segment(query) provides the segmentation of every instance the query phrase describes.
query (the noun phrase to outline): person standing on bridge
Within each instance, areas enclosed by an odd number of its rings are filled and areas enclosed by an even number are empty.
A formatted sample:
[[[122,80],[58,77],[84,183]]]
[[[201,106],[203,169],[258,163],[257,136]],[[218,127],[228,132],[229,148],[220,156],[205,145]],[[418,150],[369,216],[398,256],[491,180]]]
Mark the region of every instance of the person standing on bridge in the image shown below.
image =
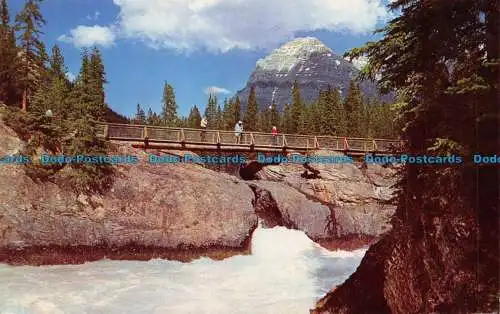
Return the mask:
[[[241,142],[241,138],[243,131],[243,127],[241,119],[235,126],[234,131],[235,131],[236,143],[236,144],[240,144]]]
[[[203,117],[200,123],[201,131],[200,135],[202,143],[203,142],[205,142],[206,135],[207,121],[206,116],[203,116]]]
[[[273,126],[272,129],[272,135],[276,146],[279,146],[278,137],[278,131],[276,126]]]

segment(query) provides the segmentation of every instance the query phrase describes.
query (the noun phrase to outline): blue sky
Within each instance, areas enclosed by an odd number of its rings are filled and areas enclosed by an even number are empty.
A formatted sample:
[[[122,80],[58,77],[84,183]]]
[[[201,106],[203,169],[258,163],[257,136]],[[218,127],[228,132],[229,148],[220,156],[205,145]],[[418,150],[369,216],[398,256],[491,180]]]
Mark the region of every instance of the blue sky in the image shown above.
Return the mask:
[[[281,44],[295,37],[310,36],[317,37],[339,54],[375,38],[371,33],[389,18],[384,6],[385,0],[195,0],[45,0],[42,4],[42,12],[47,22],[43,38],[48,48],[57,43],[63,51],[69,72],[77,75],[80,64],[80,54],[82,47],[96,45],[102,50],[109,83],[106,87],[107,104],[117,112],[130,116],[134,114],[137,102],[156,111],[160,111],[163,84],[165,80],[174,87],[180,114],[186,115],[192,105],[196,104],[203,109],[207,100],[207,88],[217,93],[219,99],[229,97],[244,86],[258,59],[263,57]],[[22,0],[9,0],[12,17],[22,6]]]

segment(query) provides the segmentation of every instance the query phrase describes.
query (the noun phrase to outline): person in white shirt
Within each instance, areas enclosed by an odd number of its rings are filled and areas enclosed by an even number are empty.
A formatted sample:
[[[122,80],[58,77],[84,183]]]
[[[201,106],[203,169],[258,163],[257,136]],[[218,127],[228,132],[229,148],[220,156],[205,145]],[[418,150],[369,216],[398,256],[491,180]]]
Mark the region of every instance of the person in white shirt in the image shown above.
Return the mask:
[[[203,117],[200,123],[201,130],[202,130],[200,134],[201,140],[203,142],[205,142],[206,132],[207,125],[207,121],[206,116],[203,116]]]
[[[243,128],[242,121],[238,121],[238,122],[235,126],[234,131],[235,129],[236,144],[240,144],[241,142],[241,137],[243,132]]]

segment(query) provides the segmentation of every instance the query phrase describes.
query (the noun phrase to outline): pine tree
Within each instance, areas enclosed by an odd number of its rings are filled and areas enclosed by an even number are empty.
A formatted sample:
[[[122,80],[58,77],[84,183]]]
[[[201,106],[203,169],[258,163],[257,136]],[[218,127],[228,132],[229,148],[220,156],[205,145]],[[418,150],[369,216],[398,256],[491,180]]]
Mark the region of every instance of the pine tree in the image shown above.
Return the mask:
[[[363,124],[363,98],[360,90],[358,85],[353,81],[351,81],[346,99],[345,98],[344,106],[346,114],[347,128],[347,134],[352,137],[357,137],[362,136]]]
[[[271,118],[271,109],[269,108],[265,108],[259,112],[257,122],[258,120],[257,131],[261,132],[270,133],[272,129]]]
[[[153,112],[151,108],[152,107],[149,107],[146,118],[146,124],[151,125],[153,125]]]
[[[312,122],[312,113],[311,106],[303,105],[302,110],[299,116],[299,120],[297,124],[297,133],[300,134],[312,134],[313,125]]]
[[[209,95],[207,106],[206,106],[204,114],[207,120],[207,128],[212,129],[218,128],[217,127],[217,119],[218,113],[217,108],[218,108],[216,96]]]
[[[223,114],[223,124],[222,129],[225,130],[231,130],[234,125],[233,123],[234,119],[233,111],[234,109],[234,104],[233,100],[224,99]]]
[[[93,48],[90,54],[88,68],[89,66],[89,78],[88,85],[89,93],[92,98],[92,108],[94,119],[99,120],[104,120],[106,109],[104,84],[108,83],[107,82],[103,59],[100,52],[97,47],[93,47]]]
[[[281,129],[282,133],[284,133],[291,134],[293,129],[293,119],[291,107],[289,104],[285,104],[283,114],[281,121]]]
[[[347,135],[346,126],[347,120],[344,108],[340,98],[340,93],[338,89],[334,89],[329,86],[327,90],[321,92],[318,101],[318,109],[320,117],[319,128],[319,133],[323,135],[330,135],[345,136]]]
[[[164,85],[162,102],[163,104],[161,116],[164,124],[172,127],[177,125],[178,119],[177,110],[178,108],[173,87],[166,82],[165,81]]]
[[[13,105],[17,103],[20,95],[17,76],[18,74],[18,57],[17,59],[18,50],[16,44],[14,29],[10,26],[10,18],[8,6],[6,0],[1,0],[0,5],[0,16],[1,20],[0,29],[0,101],[8,105]]]
[[[146,124],[146,116],[144,111],[140,104],[138,102],[136,112],[134,119],[134,123],[137,124]]]
[[[322,120],[321,112],[319,107],[318,102],[313,102],[315,103],[312,103],[309,109],[310,110],[309,114],[310,120],[310,134],[319,134],[320,132],[320,128],[321,118]]]
[[[217,105],[217,112],[216,127],[218,130],[222,130],[224,127],[224,122],[223,111],[220,105],[221,104]]]
[[[280,114],[275,103],[273,102],[272,106],[271,104],[270,115],[270,121],[271,127],[273,126],[280,127]]]
[[[90,64],[88,52],[85,48],[82,51],[82,59],[79,73],[74,82],[71,91],[68,96],[69,118],[74,121],[84,118],[89,121],[101,119],[101,112],[95,106],[95,95],[91,89],[90,78]]]
[[[50,70],[49,72],[52,77],[56,77],[62,79],[66,79],[67,68],[65,65],[64,58],[60,49],[57,44],[52,47],[51,54],[49,61]]]
[[[238,96],[235,100],[234,102],[233,111],[232,109],[233,117],[232,122],[230,128],[230,130],[232,130],[236,124],[237,122],[241,120],[241,102]]]
[[[257,127],[258,121],[258,111],[259,106],[257,102],[256,95],[255,86],[252,86],[248,97],[247,105],[246,110],[244,115],[243,124],[245,130],[250,131],[256,131],[258,126]]]
[[[27,0],[23,8],[16,17],[16,22],[15,29],[20,33],[18,38],[21,50],[20,58],[19,77],[20,83],[23,91],[22,96],[22,110],[26,111],[28,107],[29,101],[38,87],[45,70],[45,63],[47,60],[47,55],[44,44],[41,39],[42,34],[41,29],[46,23],[40,11],[39,4],[42,0]]]
[[[187,127],[192,128],[200,128],[201,120],[202,118],[199,110],[195,104],[191,109],[187,120]]]
[[[301,98],[300,89],[297,81],[294,81],[292,88],[292,104],[291,111],[292,119],[289,132],[293,133],[297,133],[299,128],[299,123],[301,119],[301,114],[305,111],[304,108],[304,104]]]
[[[408,248],[406,255],[419,257],[404,259],[404,268],[411,270],[419,269],[418,276],[426,279],[426,288],[411,289],[407,282],[394,287],[396,294],[384,294],[388,305],[397,298],[399,306],[396,311],[407,312],[418,307],[427,312],[445,311],[459,313],[498,312],[499,254],[498,193],[499,179],[498,164],[477,165],[472,162],[472,156],[480,151],[483,156],[498,154],[499,138],[499,55],[500,3],[496,1],[449,1],[397,0],[390,3],[390,8],[399,14],[380,31],[384,33],[381,39],[349,53],[350,57],[368,56],[369,64],[362,78],[374,78],[379,75],[378,84],[386,91],[396,90],[400,97],[398,105],[403,125],[401,137],[407,141],[406,153],[415,156],[432,154],[441,155],[462,155],[465,161],[459,166],[451,164],[438,165],[408,164],[402,169],[397,201],[399,205],[393,218],[394,223],[388,241],[389,245]],[[469,236],[458,245],[453,236],[457,228]],[[390,277],[401,276],[405,270],[388,267],[385,274]],[[438,221],[447,225],[447,229],[440,231],[443,236],[436,238],[436,225]],[[449,278],[445,287],[442,278]],[[430,251],[426,247],[437,248]],[[453,287],[451,295],[449,287]]]

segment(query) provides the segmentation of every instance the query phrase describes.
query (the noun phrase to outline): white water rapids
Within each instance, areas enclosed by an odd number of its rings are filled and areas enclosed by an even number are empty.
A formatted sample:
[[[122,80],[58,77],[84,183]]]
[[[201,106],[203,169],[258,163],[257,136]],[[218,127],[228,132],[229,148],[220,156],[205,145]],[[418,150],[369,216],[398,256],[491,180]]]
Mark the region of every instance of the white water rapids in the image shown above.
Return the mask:
[[[77,265],[44,266],[40,267],[0,265],[0,313],[46,314],[76,313],[173,313],[178,314],[189,313],[232,314],[237,313],[280,314],[309,313],[315,302],[333,287],[343,282],[357,267],[367,249],[362,249],[351,252],[326,250],[310,240],[303,232],[279,227],[268,229],[259,227],[254,232],[252,242],[252,255],[231,257],[221,261],[203,258],[187,263],[166,260],[136,261],[117,261],[105,260]]]

